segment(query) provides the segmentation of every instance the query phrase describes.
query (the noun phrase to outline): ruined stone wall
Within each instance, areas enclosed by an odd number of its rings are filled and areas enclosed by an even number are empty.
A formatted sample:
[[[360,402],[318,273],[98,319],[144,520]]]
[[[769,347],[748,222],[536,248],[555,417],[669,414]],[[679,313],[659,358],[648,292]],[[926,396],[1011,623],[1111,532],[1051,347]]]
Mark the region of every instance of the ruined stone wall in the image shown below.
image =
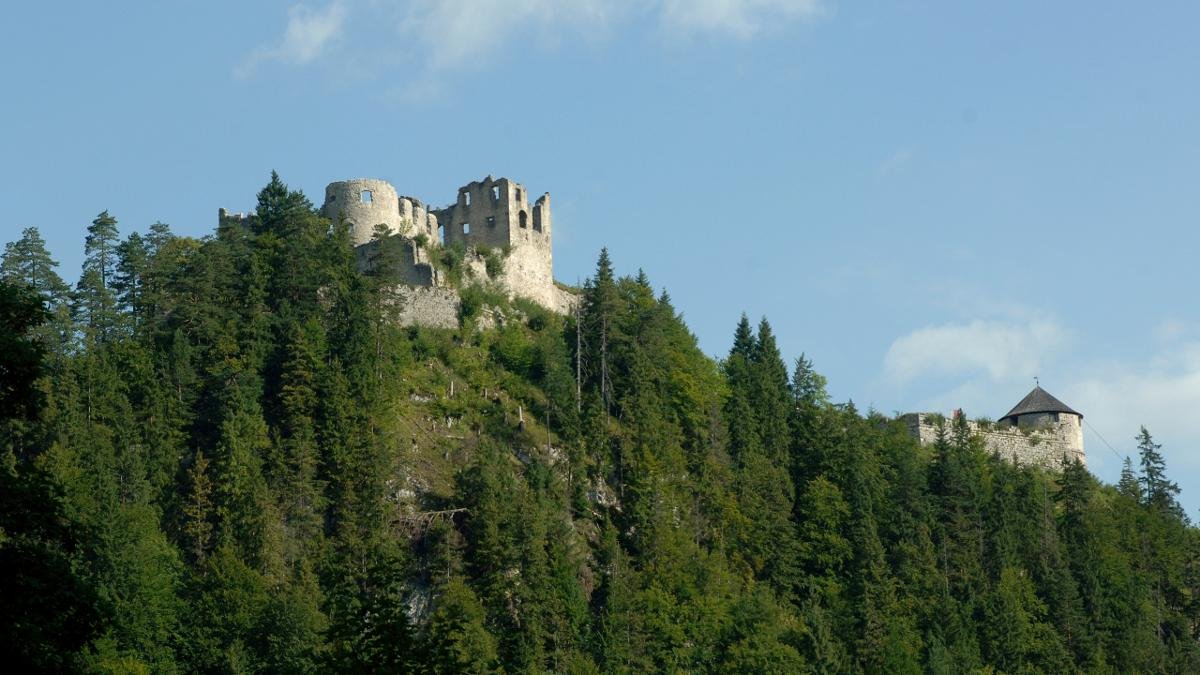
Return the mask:
[[[380,224],[406,239],[407,247],[397,269],[404,283],[416,286],[438,287],[445,285],[436,266],[431,264],[430,255],[437,255],[436,247],[460,244],[467,249],[467,267],[473,277],[485,283],[493,283],[510,296],[527,298],[559,313],[571,312],[576,296],[555,285],[552,269],[552,220],[549,195],[544,193],[530,208],[528,192],[523,185],[507,179],[488,177],[460,188],[456,202],[445,209],[430,209],[418,199],[401,195],[386,181],[374,179],[354,179],[328,184],[322,213],[333,221],[344,220],[350,224],[360,269],[367,271],[375,249],[371,242]],[[486,272],[484,262],[478,251],[487,248],[504,252],[504,271],[493,280]],[[424,250],[414,244],[422,236],[429,244]]]
[[[440,222],[445,228],[445,245],[451,245],[461,242],[465,247],[476,246],[501,247],[513,243],[513,232],[531,227],[528,195],[523,185],[504,178],[496,179],[489,176],[481,181],[474,181],[459,189],[455,204],[437,212]]]
[[[377,225],[385,225],[393,232],[405,232],[413,226],[412,217],[405,219],[401,213],[400,200],[394,188],[386,181],[375,179],[353,179],[331,183],[327,187],[322,214],[335,223],[344,218],[351,226],[352,241],[356,246],[370,242]]]
[[[398,321],[405,326],[417,325],[435,328],[455,329],[459,328],[459,317],[461,302],[458,292],[451,287],[398,286],[398,290],[402,303]]]
[[[982,425],[974,420],[965,422],[972,434],[981,437],[988,452],[997,454],[1002,458],[1023,465],[1035,465],[1056,471],[1061,470],[1063,455],[1072,460],[1076,458],[1086,463],[1082,440],[1081,420],[1075,415],[1062,415],[1060,419],[1047,422],[1040,426],[1018,427],[1000,424]],[[930,413],[910,413],[901,417],[907,426],[911,435],[925,445],[933,444],[937,439],[939,427],[945,424],[946,434],[950,432],[951,420],[941,415]]]
[[[439,285],[437,272],[430,263],[426,252],[411,239],[402,236],[397,247],[395,259],[389,261],[394,267],[393,271],[399,281],[406,284],[417,286],[432,286]],[[355,248],[357,269],[362,272],[372,272],[377,262],[378,242],[372,241]]]

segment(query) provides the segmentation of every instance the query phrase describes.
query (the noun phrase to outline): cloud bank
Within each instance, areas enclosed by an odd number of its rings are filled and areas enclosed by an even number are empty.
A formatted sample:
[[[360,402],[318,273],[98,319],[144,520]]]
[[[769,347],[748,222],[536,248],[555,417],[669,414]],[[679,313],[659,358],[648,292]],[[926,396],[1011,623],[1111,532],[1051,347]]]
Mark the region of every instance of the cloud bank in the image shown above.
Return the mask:
[[[1044,362],[1063,346],[1066,340],[1066,330],[1055,320],[1046,316],[1025,320],[975,320],[965,323],[950,323],[922,328],[896,339],[889,348],[884,358],[885,375],[894,383],[903,384],[924,376],[969,377],[983,375],[993,381],[1004,381],[1021,378],[1029,379],[1036,375]]]

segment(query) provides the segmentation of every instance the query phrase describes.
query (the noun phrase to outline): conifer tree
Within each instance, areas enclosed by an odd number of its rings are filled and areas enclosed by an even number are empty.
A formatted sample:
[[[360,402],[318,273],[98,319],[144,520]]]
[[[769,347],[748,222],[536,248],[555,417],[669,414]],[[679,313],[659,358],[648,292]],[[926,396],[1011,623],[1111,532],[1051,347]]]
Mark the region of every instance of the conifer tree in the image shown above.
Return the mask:
[[[116,292],[114,286],[117,277],[118,249],[117,221],[104,210],[91,223],[85,243],[85,256],[82,275],[75,290],[75,309],[78,319],[84,326],[87,339],[92,342],[103,342],[114,336],[119,320]]]
[[[57,306],[66,302],[69,288],[54,270],[59,265],[51,256],[36,226],[23,229],[21,238],[16,241],[7,243],[4,251],[0,258],[0,278],[11,283],[22,283],[27,285],[42,297],[52,311]]]
[[[1168,514],[1181,519],[1185,518],[1184,512],[1176,500],[1179,490],[1178,484],[1166,478],[1165,462],[1160,452],[1161,444],[1154,443],[1151,435],[1143,425],[1137,437],[1141,466],[1141,475],[1139,481],[1142,488],[1143,500],[1146,505],[1163,514]]]

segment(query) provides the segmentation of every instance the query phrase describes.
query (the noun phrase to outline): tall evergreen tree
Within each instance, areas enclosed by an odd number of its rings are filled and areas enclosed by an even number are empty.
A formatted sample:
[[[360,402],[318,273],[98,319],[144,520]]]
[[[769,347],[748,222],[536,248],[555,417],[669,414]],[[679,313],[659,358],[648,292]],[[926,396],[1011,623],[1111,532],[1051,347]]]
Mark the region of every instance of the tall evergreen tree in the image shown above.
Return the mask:
[[[1176,498],[1179,492],[1179,485],[1166,477],[1165,460],[1160,452],[1161,444],[1154,443],[1152,436],[1143,425],[1137,437],[1141,468],[1140,483],[1145,504],[1161,513],[1171,515],[1181,519],[1186,517]]]
[[[103,210],[88,228],[88,233],[85,243],[85,256],[82,275],[76,287],[75,296],[75,309],[78,319],[85,329],[85,336],[89,341],[103,342],[114,336],[119,320],[117,299],[114,283],[117,277],[118,251],[117,220]]]

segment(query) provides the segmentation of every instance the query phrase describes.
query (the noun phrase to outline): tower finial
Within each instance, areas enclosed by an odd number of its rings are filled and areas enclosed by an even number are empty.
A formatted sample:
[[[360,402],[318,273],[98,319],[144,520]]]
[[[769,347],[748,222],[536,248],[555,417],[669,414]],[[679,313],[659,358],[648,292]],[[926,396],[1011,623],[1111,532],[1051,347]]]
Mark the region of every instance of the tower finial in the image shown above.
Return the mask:
[[[1035,386],[1040,387],[1040,382],[1038,376],[1034,376],[1035,382]]]

